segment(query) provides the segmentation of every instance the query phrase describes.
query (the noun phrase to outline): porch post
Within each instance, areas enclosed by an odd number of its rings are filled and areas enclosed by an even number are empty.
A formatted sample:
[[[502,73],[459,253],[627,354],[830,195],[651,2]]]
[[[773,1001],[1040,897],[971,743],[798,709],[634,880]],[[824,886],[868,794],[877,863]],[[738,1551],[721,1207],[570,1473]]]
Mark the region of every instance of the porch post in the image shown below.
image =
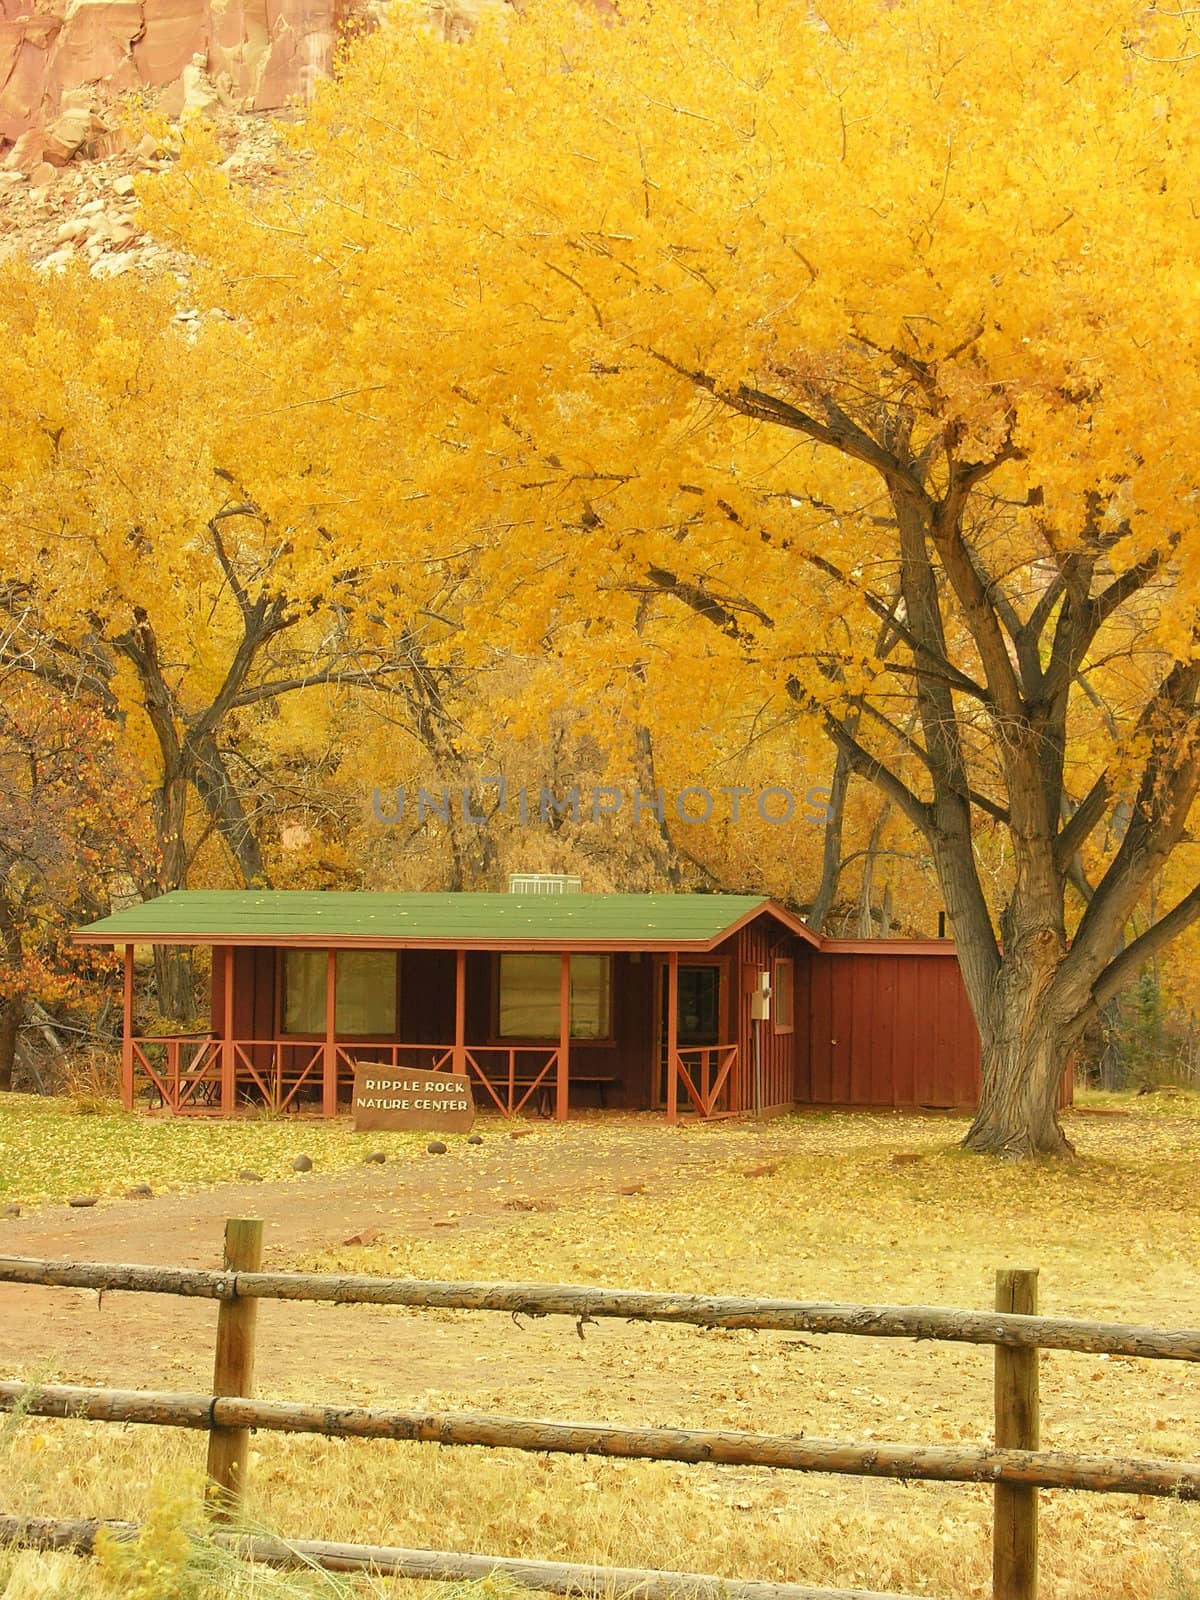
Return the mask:
[[[455,1074],[462,1074],[466,1071],[465,1048],[466,953],[465,949],[458,949],[456,953],[455,1030],[453,1062],[453,1070]]]
[[[236,1068],[233,1042],[234,1020],[234,947],[230,944],[223,948],[223,991],[221,1069],[221,1115],[227,1117],[233,1115],[236,1097]]]
[[[128,942],[124,947],[123,974],[123,1021],[121,1094],[123,1108],[128,1111],[133,1110],[134,1100],[133,1008],[134,956],[134,946]]]
[[[668,1124],[675,1124],[678,1119],[678,1078],[676,1064],[677,1044],[678,990],[678,952],[673,950],[668,955],[668,968],[666,1050],[667,1083],[666,1088],[666,1116]]]
[[[570,1000],[570,953],[565,951],[561,954],[560,973],[560,1035],[557,1063],[555,1120],[564,1121],[568,1119],[569,1080]]]
[[[330,949],[327,953],[326,976],[326,1018],[322,1081],[322,1115],[327,1118],[335,1118],[337,1109],[336,999],[336,950]]]

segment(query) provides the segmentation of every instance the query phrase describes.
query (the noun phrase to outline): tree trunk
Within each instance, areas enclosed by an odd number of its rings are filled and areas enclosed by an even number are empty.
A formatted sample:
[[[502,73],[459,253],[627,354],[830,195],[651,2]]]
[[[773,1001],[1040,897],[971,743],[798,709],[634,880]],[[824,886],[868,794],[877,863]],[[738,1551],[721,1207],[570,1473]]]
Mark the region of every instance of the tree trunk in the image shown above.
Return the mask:
[[[14,992],[8,999],[0,1004],[0,1091],[11,1091],[19,1029],[25,1006],[24,999],[20,992]],[[0,944],[6,964],[15,979],[22,969],[23,957],[21,930],[16,911],[7,893],[3,891],[0,895]]]
[[[183,777],[176,774],[165,778],[155,796],[155,822],[160,854],[159,890],[164,893],[187,887],[186,821],[187,785]],[[195,999],[195,976],[193,956],[190,946],[154,945],[154,962],[158,1008],[163,1018],[179,1025],[192,1021]]]
[[[665,812],[660,820],[655,812],[657,825],[652,834],[647,850],[657,876],[676,890],[681,886],[683,879],[679,858],[666,821]],[[638,725],[635,731],[635,753],[636,775],[642,793],[652,795],[657,793],[657,778],[653,739],[650,729],[644,725]]]
[[[887,939],[891,937],[894,916],[892,883],[888,882],[884,887],[880,910],[880,923],[878,933],[879,939]]]
[[[195,1004],[195,970],[191,948],[186,946],[154,945],[155,985],[159,1011],[165,1020],[179,1024],[188,1024],[193,1020]]]
[[[863,869],[858,920],[858,938],[867,939],[875,936],[873,901],[875,867],[881,846],[884,828],[891,812],[891,802],[885,798],[874,822],[867,846]],[[886,931],[880,935],[886,937]]]
[[[1084,1018],[1062,1023],[1048,1007],[1023,1003],[1028,997],[1009,993],[1006,1013],[999,1016],[995,1027],[982,1032],[982,1087],[976,1116],[962,1144],[968,1150],[1012,1157],[1074,1155],[1074,1149],[1060,1127],[1057,1114],[1061,1083],[1083,1029]]]
[[[852,771],[850,757],[839,749],[830,786],[830,799],[823,836],[821,877],[808,917],[809,924],[818,934],[831,931],[826,926],[834,901],[842,866],[842,845],[845,802]]]
[[[1123,1012],[1120,996],[1107,1001],[1100,1011],[1100,1024],[1103,1037],[1103,1046],[1100,1058],[1099,1086],[1104,1090],[1119,1091],[1128,1087],[1128,1074],[1122,1038]]]
[[[1076,1082],[1080,1079],[1103,1090],[1119,1090],[1127,1086],[1127,1074],[1121,1048],[1121,1012],[1119,1000],[1113,1000],[1097,1011],[1084,1030],[1076,1056]]]
[[[495,890],[498,886],[498,856],[495,840],[489,823],[482,824],[466,822],[456,823],[452,808],[450,828],[457,840],[455,850],[458,873],[462,889]],[[464,785],[460,783],[464,814],[468,805],[473,816],[485,815],[483,792],[478,786],[468,783]]]
[[[234,860],[245,888],[271,888],[271,883],[256,830],[230,777],[225,759],[214,736],[191,735],[185,748],[186,763],[180,770],[186,770],[189,763],[196,792]]]
[[[0,1091],[11,1091],[13,1086],[13,1076],[17,1042],[22,1013],[22,1002],[19,996],[13,995],[0,1004]]]
[[[439,765],[438,776],[450,797],[446,835],[451,857],[448,888],[453,892],[476,890],[493,890],[497,888],[499,858],[482,787],[473,781],[465,762],[455,756]],[[468,819],[486,817],[483,822]]]

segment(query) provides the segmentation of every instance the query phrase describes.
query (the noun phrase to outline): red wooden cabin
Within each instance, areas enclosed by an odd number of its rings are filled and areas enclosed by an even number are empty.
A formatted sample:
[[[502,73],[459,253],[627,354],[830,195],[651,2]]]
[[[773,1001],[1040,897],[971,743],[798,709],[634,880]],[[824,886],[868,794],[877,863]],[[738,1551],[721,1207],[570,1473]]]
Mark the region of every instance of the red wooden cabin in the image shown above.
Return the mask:
[[[598,1105],[713,1116],[786,1110],[798,1105],[966,1108],[978,1092],[979,1046],[951,941],[835,941],[818,936],[789,911],[766,897],[698,894],[629,895],[397,894],[354,892],[177,891],[77,930],[76,941],[124,947],[123,1101],[130,1108],[144,1088],[174,1112],[231,1115],[249,1104],[334,1115],[349,1099],[355,1060],[375,1060],[404,1068],[469,1072],[479,1104],[509,1115],[536,1108],[566,1119],[571,1106]],[[139,1037],[133,1023],[134,948],[153,943],[211,948],[211,1026],[201,1034]]]

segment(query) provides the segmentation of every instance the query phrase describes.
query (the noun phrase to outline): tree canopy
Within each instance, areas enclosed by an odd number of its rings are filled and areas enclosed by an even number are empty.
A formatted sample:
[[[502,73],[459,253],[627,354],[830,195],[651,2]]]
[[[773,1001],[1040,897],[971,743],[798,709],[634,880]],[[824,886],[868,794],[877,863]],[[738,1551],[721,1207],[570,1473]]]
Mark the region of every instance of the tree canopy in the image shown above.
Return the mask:
[[[1013,1151],[1063,1149],[1053,1110],[1059,1075],[1091,1018],[1147,957],[1200,914],[1200,893],[1183,884],[1176,904],[1125,944],[1132,917],[1180,847],[1200,779],[1195,733],[1200,543],[1194,461],[1198,107],[1157,15],[1111,0],[1071,8],[933,0],[800,6],[785,0],[633,0],[613,16],[550,0],[524,13],[492,13],[468,42],[449,46],[403,6],[355,50],[296,133],[292,180],[268,197],[241,190],[195,140],[176,178],[149,200],[153,221],[207,262],[206,294],[288,351],[301,395],[364,461],[389,448],[386,473],[360,475],[357,492],[390,519],[471,530],[484,582],[474,632],[569,657],[598,682],[649,657],[674,669],[681,719],[698,675],[726,678],[823,727],[847,768],[876,784],[932,852],[985,1047],[984,1097],[968,1143]]]
[[[689,742],[719,766],[740,748],[730,720],[811,779],[872,784],[882,797],[864,833],[900,826],[934,867],[984,1045],[984,1091],[969,1145],[1015,1153],[1065,1149],[1054,1111],[1062,1070],[1106,1002],[1200,913],[1189,822],[1200,781],[1196,615],[1200,551],[1195,473],[1198,106],[1174,18],[1114,0],[1071,6],[950,1],[626,0],[616,9],[542,0],[521,10],[498,6],[449,40],[417,4],[393,4],[290,133],[291,163],[271,187],[241,183],[212,135],[192,124],[173,174],[141,185],[148,222],[189,256],[199,323],[123,337],[117,310],[61,335],[30,311],[20,326],[26,348],[90,373],[87,403],[64,421],[59,391],[41,390],[7,425],[19,471],[8,488],[62,562],[87,554],[61,587],[39,589],[41,661],[116,659],[124,675],[184,604],[187,651],[196,651],[201,609],[225,618],[208,664],[185,653],[169,723],[184,750],[229,710],[320,678],[388,683],[435,768],[459,780],[499,726],[528,739],[531,682],[591,708],[586,759],[601,762],[614,711],[638,770],[686,762]],[[183,398],[132,492],[112,424],[160,369]],[[129,620],[143,540],[172,577],[164,622]],[[237,806],[200,755],[187,777],[233,839]],[[280,625],[248,656],[245,624],[259,610]],[[833,833],[816,904],[826,904],[841,848]],[[118,605],[90,599],[98,558]]]

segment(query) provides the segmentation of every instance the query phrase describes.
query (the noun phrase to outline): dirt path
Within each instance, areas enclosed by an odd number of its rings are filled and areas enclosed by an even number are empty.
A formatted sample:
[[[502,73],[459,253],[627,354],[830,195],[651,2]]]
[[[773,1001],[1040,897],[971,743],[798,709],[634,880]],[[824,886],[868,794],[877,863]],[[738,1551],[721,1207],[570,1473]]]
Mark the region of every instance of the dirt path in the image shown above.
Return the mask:
[[[638,1184],[659,1192],[712,1164],[711,1146],[660,1126],[626,1129],[618,1142],[583,1125],[571,1138],[490,1134],[481,1148],[456,1143],[449,1154],[283,1183],[229,1184],[196,1193],[105,1203],[87,1211],[58,1206],[0,1224],[0,1251],[12,1255],[218,1267],[224,1219],[235,1214],[263,1217],[267,1266],[282,1265],[367,1231],[431,1238],[447,1227],[498,1231],[518,1225],[522,1212],[592,1195],[616,1196]],[[413,1399],[476,1392],[483,1377],[506,1392],[541,1389],[553,1369],[555,1398],[593,1365],[576,1340],[564,1338],[560,1319],[524,1329],[516,1339],[510,1319],[264,1302],[260,1309],[259,1392],[320,1398],[403,1395]],[[130,1387],[206,1388],[211,1377],[214,1303],[170,1297],[0,1286],[0,1372],[14,1375]],[[739,1157],[768,1155],[779,1141],[769,1128],[737,1138]],[[587,1339],[591,1353],[606,1341],[603,1327]],[[642,1387],[635,1373],[630,1379],[630,1401]],[[545,1277],[531,1260],[527,1277]]]

